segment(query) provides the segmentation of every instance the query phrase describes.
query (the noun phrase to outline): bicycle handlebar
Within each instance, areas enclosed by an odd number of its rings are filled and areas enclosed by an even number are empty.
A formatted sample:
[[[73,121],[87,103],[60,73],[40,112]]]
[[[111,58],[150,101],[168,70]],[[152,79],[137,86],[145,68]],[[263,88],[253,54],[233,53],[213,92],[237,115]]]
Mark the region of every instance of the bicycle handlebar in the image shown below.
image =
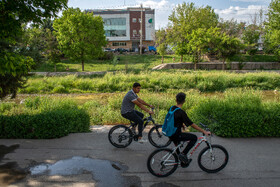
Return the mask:
[[[210,131],[210,130],[207,125],[204,124],[200,122],[200,124],[206,131]],[[212,132],[211,135],[212,137]],[[204,136],[204,133],[203,134]]]

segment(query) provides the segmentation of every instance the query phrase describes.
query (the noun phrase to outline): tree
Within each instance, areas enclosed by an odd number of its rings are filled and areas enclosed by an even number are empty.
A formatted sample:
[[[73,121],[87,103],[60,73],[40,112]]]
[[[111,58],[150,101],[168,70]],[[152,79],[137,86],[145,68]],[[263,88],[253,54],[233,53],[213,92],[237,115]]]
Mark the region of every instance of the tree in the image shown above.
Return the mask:
[[[170,21],[169,25],[168,34],[169,43],[172,45],[175,50],[176,54],[180,55],[182,60],[183,55],[189,54],[194,56],[193,60],[194,59],[198,59],[199,52],[193,52],[194,48],[188,46],[191,39],[190,36],[195,30],[200,29],[208,29],[211,27],[216,27],[218,23],[218,16],[210,6],[202,7],[195,7],[193,3],[184,3],[177,6],[169,17],[169,21]]]
[[[55,20],[53,26],[55,30],[55,34],[57,38],[60,48],[64,54],[68,57],[73,61],[77,61],[81,62],[82,66],[82,71],[84,71],[84,62],[90,59],[98,56],[103,54],[102,47],[106,46],[106,42],[105,33],[103,25],[103,19],[99,16],[95,16],[91,13],[82,12],[78,9],[69,8],[69,9],[64,11],[62,17]]]
[[[56,16],[57,12],[63,8],[67,8],[67,0],[50,0],[46,1],[38,0],[7,0],[3,1],[0,1],[0,65],[0,100],[12,92],[12,97],[15,97],[18,88],[23,87],[27,76],[33,64],[33,60],[29,57],[26,57],[20,54],[18,48],[18,41],[22,36],[23,32],[22,25],[32,21],[34,23],[40,23],[44,18]]]
[[[168,45],[167,42],[167,34],[165,30],[166,29],[159,29],[156,33],[156,41],[157,49],[158,53],[162,56],[162,64],[164,61],[164,55],[166,54],[167,46]]]
[[[46,47],[44,51],[45,55],[44,55],[48,60],[49,62],[54,64],[54,69],[56,73],[56,64],[60,62],[61,60],[61,54],[62,54],[58,47],[58,43],[56,37],[54,36],[52,31],[48,29],[46,29]]]
[[[198,29],[192,31],[192,32],[189,36],[188,50],[191,55],[192,53],[194,65],[194,70],[198,69],[197,68],[197,63],[201,61],[201,59],[202,55],[208,52],[210,39],[211,39],[208,34],[209,30],[209,29],[202,28],[198,28]],[[211,29],[213,29],[212,26]]]
[[[233,19],[229,20],[224,20],[222,18],[218,24],[218,27],[221,28],[221,32],[226,34],[232,37],[241,38],[245,28],[246,23],[245,22],[241,22],[239,23],[235,20]]]
[[[280,35],[279,37],[280,31],[280,0],[272,0],[269,6],[268,15],[267,13],[268,19],[265,29],[265,45],[267,49],[265,50],[270,50],[276,55],[280,62]]]
[[[229,36],[224,33],[219,34],[217,31],[217,35],[213,35],[213,36],[215,39],[216,46],[215,51],[217,51],[217,57],[223,60],[223,64],[222,69],[225,70],[225,61],[228,60],[235,55],[240,53],[240,50],[244,48],[243,44],[241,42],[238,38]]]
[[[244,32],[243,33],[242,39],[244,43],[246,46],[246,48],[245,48],[247,52],[251,57],[251,61],[252,60],[252,56],[255,55],[258,50],[258,41],[260,38],[260,30],[256,29],[258,28],[256,25],[252,24],[248,26],[247,26]]]

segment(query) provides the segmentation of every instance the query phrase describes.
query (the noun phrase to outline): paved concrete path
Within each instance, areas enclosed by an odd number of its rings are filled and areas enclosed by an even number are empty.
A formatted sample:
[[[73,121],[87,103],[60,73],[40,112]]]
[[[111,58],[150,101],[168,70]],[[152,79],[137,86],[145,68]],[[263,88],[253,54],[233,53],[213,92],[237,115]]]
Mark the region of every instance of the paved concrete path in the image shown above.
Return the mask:
[[[220,172],[215,174],[209,174],[202,171],[198,166],[196,158],[203,145],[196,151],[191,164],[188,168],[178,168],[175,173],[166,178],[158,178],[151,175],[148,171],[146,165],[146,161],[149,154],[155,149],[150,143],[142,144],[134,142],[128,147],[124,149],[119,149],[112,146],[109,142],[107,136],[108,130],[110,126],[104,127],[94,127],[92,133],[80,133],[74,134],[58,139],[42,140],[18,139],[0,139],[0,186],[14,186],[18,187],[33,186],[52,186],[56,187],[65,186],[106,186],[150,187],[203,186],[225,186],[234,187],[238,186],[255,187],[271,186],[280,187],[280,138],[222,138],[214,136],[213,143],[222,145],[229,151],[229,162],[226,168]]]

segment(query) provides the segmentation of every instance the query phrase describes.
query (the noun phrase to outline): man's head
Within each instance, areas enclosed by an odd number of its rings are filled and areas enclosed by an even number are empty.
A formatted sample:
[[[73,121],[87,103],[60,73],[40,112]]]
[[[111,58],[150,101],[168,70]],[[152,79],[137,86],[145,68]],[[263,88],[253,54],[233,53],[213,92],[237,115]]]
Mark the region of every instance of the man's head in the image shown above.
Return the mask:
[[[184,104],[185,102],[186,94],[181,92],[176,95],[176,100],[177,104]]]
[[[140,84],[136,82],[136,83],[133,84],[133,89],[134,93],[139,93],[141,88],[141,85]]]

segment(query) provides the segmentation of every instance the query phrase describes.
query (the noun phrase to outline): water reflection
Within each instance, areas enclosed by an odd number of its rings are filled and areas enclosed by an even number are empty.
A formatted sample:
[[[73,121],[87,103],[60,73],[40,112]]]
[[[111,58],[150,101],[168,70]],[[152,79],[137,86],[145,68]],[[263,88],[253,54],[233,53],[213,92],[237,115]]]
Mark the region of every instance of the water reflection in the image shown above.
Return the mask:
[[[80,157],[77,156],[70,159],[65,160],[61,160],[53,164],[43,164],[30,168],[31,175],[47,175],[51,176],[56,175],[60,175],[64,176],[69,175],[77,175],[82,174],[86,172],[90,172],[94,180],[98,182],[98,186],[105,186],[103,187],[112,186],[127,186],[127,184],[132,185],[130,180],[126,176],[126,178],[121,175],[123,171],[127,169],[126,167],[118,163],[109,161]],[[136,182],[134,186],[138,186]],[[133,182],[135,183],[135,178]]]

